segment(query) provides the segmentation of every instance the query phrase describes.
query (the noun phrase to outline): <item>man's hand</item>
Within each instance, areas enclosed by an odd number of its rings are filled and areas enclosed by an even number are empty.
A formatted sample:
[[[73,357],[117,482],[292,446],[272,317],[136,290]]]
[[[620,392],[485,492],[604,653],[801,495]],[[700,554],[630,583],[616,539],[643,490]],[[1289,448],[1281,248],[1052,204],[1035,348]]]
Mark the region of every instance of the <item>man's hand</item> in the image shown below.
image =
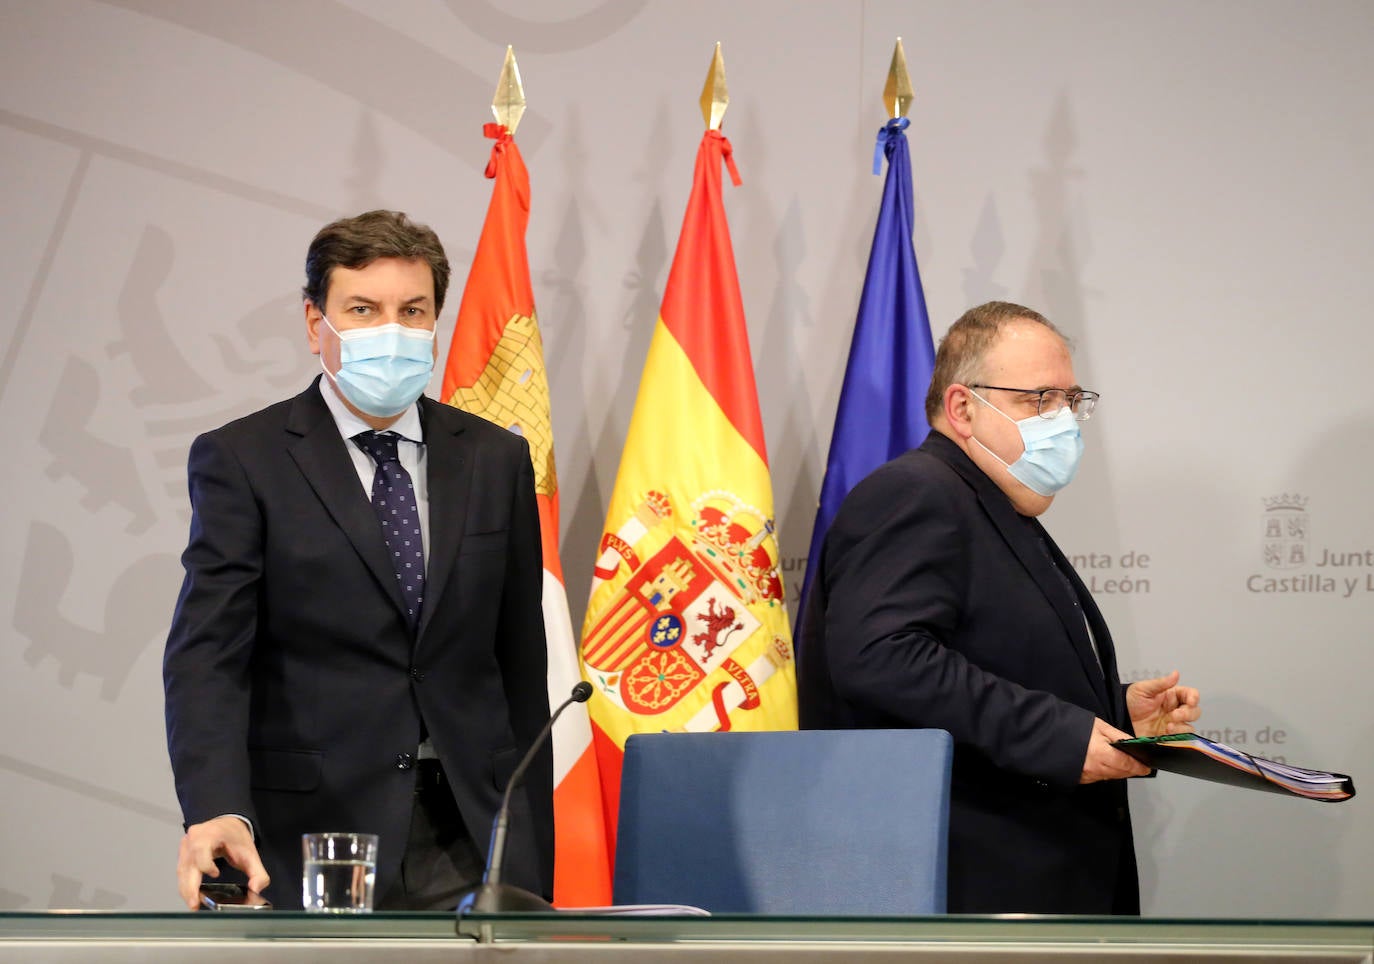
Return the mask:
[[[1098,717],[1094,722],[1080,779],[1080,785],[1106,780],[1145,776],[1150,773],[1150,769],[1134,758],[1111,745],[1114,740],[1129,739],[1131,735],[1115,728]]]
[[[1126,695],[1127,707],[1136,736],[1160,736],[1194,731],[1191,723],[1200,717],[1200,697],[1198,689],[1177,685],[1181,674],[1176,669],[1167,676],[1135,682],[1128,687]]]
[[[269,885],[270,879],[261,860],[246,822],[234,815],[225,815],[189,827],[181,842],[177,866],[179,892],[190,910],[199,909],[199,888],[203,877],[219,877],[219,871],[214,862],[217,857],[224,857],[233,866],[244,872],[248,878],[248,888],[260,893]]]

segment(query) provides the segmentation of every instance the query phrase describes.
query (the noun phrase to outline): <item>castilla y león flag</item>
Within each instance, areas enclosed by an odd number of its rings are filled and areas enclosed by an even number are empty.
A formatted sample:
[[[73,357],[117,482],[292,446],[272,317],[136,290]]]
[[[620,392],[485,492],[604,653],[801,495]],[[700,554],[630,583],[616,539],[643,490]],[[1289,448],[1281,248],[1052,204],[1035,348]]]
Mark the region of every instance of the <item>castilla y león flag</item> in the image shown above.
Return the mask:
[[[722,162],[739,184],[728,140],[711,129],[699,146],[692,190],[642,376],[597,557],[582,641],[583,675],[596,689],[590,704],[606,800],[614,813],[624,742],[634,732],[791,729],[796,727],[795,670],[776,541],[771,483],[740,290],[722,200]]]
[[[502,125],[487,124],[484,133],[496,140],[485,175],[494,180],[492,197],[464,291],[445,368],[441,393],[442,401],[521,432],[531,445],[543,544],[544,577],[543,610],[548,649],[548,683],[551,705],[563,702],[580,678],[576,642],[572,630],[558,549],[559,505],[548,388],[524,239],[530,211],[530,177],[514,140]],[[556,843],[554,897],[558,905],[600,905],[610,903],[609,839],[589,719],[584,706],[574,704],[561,716],[554,734]]]

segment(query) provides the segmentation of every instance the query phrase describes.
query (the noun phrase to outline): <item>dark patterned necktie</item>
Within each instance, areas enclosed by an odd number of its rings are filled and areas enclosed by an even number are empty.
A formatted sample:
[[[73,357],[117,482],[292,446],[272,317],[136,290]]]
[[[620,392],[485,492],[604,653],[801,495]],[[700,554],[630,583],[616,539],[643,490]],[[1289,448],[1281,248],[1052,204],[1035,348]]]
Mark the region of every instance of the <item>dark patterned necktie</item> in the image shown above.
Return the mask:
[[[390,433],[363,432],[352,438],[376,463],[371,499],[380,523],[384,540],[388,548],[407,610],[409,624],[412,630],[417,626],[423,598],[425,566],[417,502],[411,477],[398,460],[398,435]]]

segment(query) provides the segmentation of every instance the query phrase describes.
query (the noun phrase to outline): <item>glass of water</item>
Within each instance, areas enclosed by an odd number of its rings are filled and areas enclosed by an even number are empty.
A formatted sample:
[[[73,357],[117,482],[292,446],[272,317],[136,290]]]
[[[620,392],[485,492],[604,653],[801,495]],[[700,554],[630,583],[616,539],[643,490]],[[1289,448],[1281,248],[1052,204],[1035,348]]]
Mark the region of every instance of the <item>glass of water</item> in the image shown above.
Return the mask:
[[[376,834],[332,832],[302,834],[303,862],[303,903],[305,911],[327,913],[366,913],[372,911],[378,838]]]

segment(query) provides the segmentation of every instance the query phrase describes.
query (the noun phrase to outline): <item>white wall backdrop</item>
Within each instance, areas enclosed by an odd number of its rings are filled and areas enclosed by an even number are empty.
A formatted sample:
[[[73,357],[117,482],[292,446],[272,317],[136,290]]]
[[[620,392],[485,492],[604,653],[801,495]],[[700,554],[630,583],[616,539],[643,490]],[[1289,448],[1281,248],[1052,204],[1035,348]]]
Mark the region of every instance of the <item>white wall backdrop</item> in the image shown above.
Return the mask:
[[[305,245],[324,221],[379,205],[402,209],[437,228],[455,265],[450,325],[487,201],[485,119],[506,43],[515,44],[531,107],[518,134],[535,186],[529,247],[550,375],[564,511],[564,561],[576,625],[703,126],[696,102],[715,40],[722,40],[732,101],[725,123],[745,184],[726,195],[754,352],[790,591],[798,586],[881,183],[869,170],[892,42],[902,35],[917,91],[910,132],[917,199],[917,249],[936,337],[970,304],[1001,297],[1039,307],[1076,338],[1079,379],[1104,395],[1083,471],[1046,522],[1096,586],[1131,677],[1179,668],[1205,693],[1203,728],[1255,753],[1349,773],[1372,794],[1374,569],[1371,267],[1374,263],[1374,71],[1374,7],[1365,0],[1212,0],[1143,4],[1096,0],[699,0],[690,4],[639,0],[0,0],[0,291],[0,411],[10,447],[0,465],[0,796],[0,908],[172,908],[179,822],[163,740],[160,658],[187,528],[184,457],[193,434],[302,388],[317,368],[305,347],[298,299]],[[1165,916],[1374,917],[1374,825],[1364,796],[1337,807],[1162,777],[1133,788],[1147,914]]]

